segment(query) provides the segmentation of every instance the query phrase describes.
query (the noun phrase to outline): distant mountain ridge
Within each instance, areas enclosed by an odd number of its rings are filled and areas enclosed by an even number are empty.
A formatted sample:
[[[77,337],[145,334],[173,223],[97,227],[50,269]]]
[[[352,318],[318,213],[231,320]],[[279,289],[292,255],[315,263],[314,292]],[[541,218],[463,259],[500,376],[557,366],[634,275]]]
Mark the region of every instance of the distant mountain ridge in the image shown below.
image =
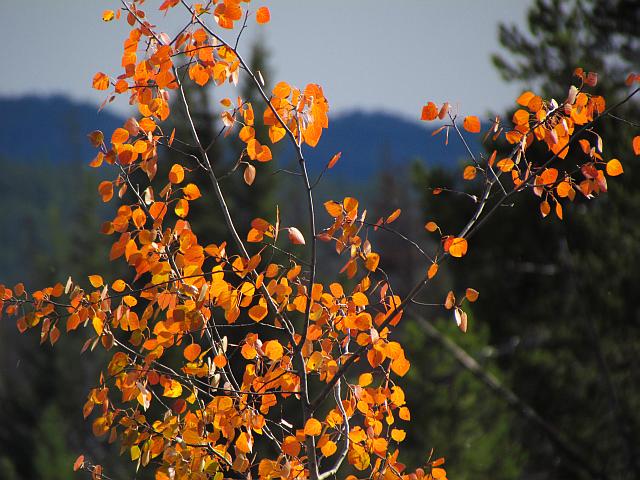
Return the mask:
[[[389,113],[366,113],[355,111],[330,118],[330,124],[317,147],[305,150],[312,173],[318,173],[335,153],[342,151],[341,159],[332,172],[332,176],[345,178],[366,180],[381,168],[396,168],[406,165],[412,160],[420,158],[429,165],[456,166],[460,158],[466,155],[460,142],[452,138],[449,146],[444,146],[444,133],[432,138],[432,128],[418,122],[412,122]],[[86,138],[86,134],[94,129],[102,130],[107,134],[122,124],[125,119],[106,110],[98,112],[97,106],[74,101],[62,96],[40,97],[29,96],[18,98],[0,98],[0,155],[15,161],[49,161],[55,163],[79,162],[86,163],[96,154]],[[293,150],[285,149],[283,155],[293,160]]]
[[[36,160],[57,163],[82,162],[88,163],[96,154],[95,148],[90,145],[86,136],[90,131],[98,129],[108,132],[122,125],[122,118],[105,110],[98,112],[97,106],[73,101],[63,96],[39,97],[35,95],[17,98],[0,97],[0,156],[17,161],[29,161]]]

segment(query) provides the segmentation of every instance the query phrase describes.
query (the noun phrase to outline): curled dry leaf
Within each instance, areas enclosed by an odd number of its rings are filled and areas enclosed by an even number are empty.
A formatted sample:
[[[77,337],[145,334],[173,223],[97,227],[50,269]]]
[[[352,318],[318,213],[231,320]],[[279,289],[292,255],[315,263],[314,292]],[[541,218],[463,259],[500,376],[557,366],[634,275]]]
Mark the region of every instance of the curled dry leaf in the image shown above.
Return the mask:
[[[298,245],[305,245],[305,241],[304,237],[300,231],[295,227],[289,227],[287,230],[289,239],[293,244]]]
[[[252,185],[255,180],[256,174],[256,169],[253,165],[249,164],[248,164],[244,171],[243,176],[244,180],[247,185]]]
[[[461,308],[457,307],[456,307],[454,311],[454,317],[457,325],[460,330],[464,333],[466,333],[467,329],[467,314]]]
[[[449,291],[446,298],[444,305],[446,309],[450,310],[451,309],[455,306],[455,301],[456,301],[454,293],[451,291]]]

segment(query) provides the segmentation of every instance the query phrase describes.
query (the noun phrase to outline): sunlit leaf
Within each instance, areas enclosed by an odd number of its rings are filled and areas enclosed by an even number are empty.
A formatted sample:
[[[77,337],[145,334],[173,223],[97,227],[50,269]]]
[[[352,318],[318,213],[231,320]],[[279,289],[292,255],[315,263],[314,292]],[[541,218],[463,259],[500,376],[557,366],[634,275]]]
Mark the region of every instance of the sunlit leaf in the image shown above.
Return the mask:
[[[195,361],[197,359],[201,352],[201,347],[198,343],[193,343],[184,348],[183,354],[186,359],[191,362]]]
[[[262,24],[268,23],[270,20],[270,12],[268,8],[269,7],[264,6],[257,9],[256,14],[256,19],[257,23]]]
[[[178,184],[182,182],[184,179],[184,168],[179,164],[174,164],[171,168],[170,172],[169,173],[169,181],[174,184]]]
[[[304,434],[310,436],[315,436],[320,435],[322,429],[322,425],[317,419],[313,418],[309,418],[305,424],[304,429]]]
[[[453,238],[449,247],[448,252],[451,256],[459,258],[463,256],[467,253],[468,244],[466,238]]]
[[[606,171],[609,176],[617,176],[622,174],[623,172],[623,168],[621,162],[617,159],[613,159],[609,161],[608,161],[606,165]]]
[[[463,125],[464,129],[471,133],[479,133],[481,129],[480,121],[477,116],[468,116],[464,118]]]

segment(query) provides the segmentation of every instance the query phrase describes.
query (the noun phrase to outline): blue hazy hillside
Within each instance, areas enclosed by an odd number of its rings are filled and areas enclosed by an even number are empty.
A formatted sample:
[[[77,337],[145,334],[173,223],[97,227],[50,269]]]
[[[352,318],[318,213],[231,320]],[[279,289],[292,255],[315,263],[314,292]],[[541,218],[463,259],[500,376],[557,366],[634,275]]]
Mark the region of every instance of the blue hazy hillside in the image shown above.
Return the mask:
[[[306,151],[311,171],[318,172],[335,153],[342,151],[342,158],[331,173],[334,178],[367,180],[381,167],[393,168],[403,166],[413,159],[420,158],[429,165],[456,166],[464,151],[459,141],[452,140],[447,148],[444,144],[444,135],[431,136],[432,129],[427,128],[427,124],[409,121],[387,113],[371,113],[353,112],[330,118],[330,128],[324,133],[318,147]],[[56,163],[75,161],[88,162],[96,153],[85,137],[88,132],[99,128],[107,134],[122,124],[123,118],[104,110],[99,113],[96,106],[85,103],[79,103],[61,96],[45,97],[0,98],[0,156],[16,161],[42,161]],[[284,156],[292,157],[292,150],[284,150]]]
[[[122,124],[123,119],[104,110],[99,113],[97,106],[75,102],[63,96],[40,97],[30,96],[18,98],[0,98],[0,156],[16,161],[40,161],[58,163],[89,161],[97,153],[87,140],[86,134],[93,130],[111,131]]]
[[[336,152],[342,152],[341,158],[331,174],[340,177],[367,179],[382,167],[389,168],[403,167],[413,160],[419,159],[431,166],[455,167],[459,159],[465,154],[462,144],[458,141],[451,141],[447,147],[444,143],[444,133],[432,138],[433,128],[427,128],[427,124],[412,121],[387,113],[373,113],[353,112],[330,118],[329,129],[324,133],[317,147],[306,151],[306,155],[313,171],[322,168]]]

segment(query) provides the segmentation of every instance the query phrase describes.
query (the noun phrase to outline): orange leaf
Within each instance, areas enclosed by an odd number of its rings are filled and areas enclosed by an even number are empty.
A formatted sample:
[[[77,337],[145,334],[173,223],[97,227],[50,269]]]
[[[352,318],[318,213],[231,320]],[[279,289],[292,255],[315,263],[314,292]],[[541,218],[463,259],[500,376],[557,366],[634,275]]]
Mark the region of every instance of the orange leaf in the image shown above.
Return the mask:
[[[97,72],[93,78],[92,85],[94,89],[99,90],[107,90],[109,87],[109,77],[105,74],[101,72]]]
[[[113,186],[112,182],[108,181],[104,181],[99,184],[98,188],[98,192],[100,193],[103,202],[108,202],[113,196]]]
[[[201,347],[200,345],[196,343],[192,343],[186,347],[185,348],[183,353],[185,358],[189,361],[191,362],[195,361],[200,354],[201,352]]]
[[[410,368],[410,362],[402,355],[394,360],[391,364],[392,371],[398,375],[398,376],[403,377],[407,373]]]
[[[184,187],[183,192],[184,196],[186,199],[191,201],[201,197],[201,194],[199,189],[195,184],[191,183]]]
[[[449,247],[448,251],[450,255],[454,257],[459,258],[463,256],[467,253],[468,244],[465,238],[456,237],[452,241]]]
[[[358,383],[361,387],[365,387],[371,384],[373,380],[373,377],[371,373],[364,373],[359,376]]]
[[[275,361],[281,358],[284,354],[284,350],[281,344],[276,340],[269,340],[264,346],[264,352],[267,357],[272,360]]]
[[[434,222],[432,221],[430,221],[426,223],[424,228],[428,231],[430,232],[434,232],[438,229],[438,225]]]
[[[472,288],[467,288],[465,294],[466,297],[469,302],[474,302],[478,299],[479,295],[478,291]]]
[[[509,158],[506,158],[499,160],[496,165],[501,171],[506,172],[511,171],[514,167],[515,165],[513,161]]]
[[[179,199],[176,204],[174,211],[177,216],[181,218],[185,218],[188,214],[189,210],[189,204],[187,200],[183,199]]]
[[[431,473],[434,479],[445,479],[446,477],[446,472],[444,469],[440,468],[432,468]]]
[[[635,136],[637,137],[634,137],[632,142],[633,148],[635,155],[640,155],[640,136]]]
[[[268,312],[267,308],[263,306],[258,304],[259,305],[255,305],[249,309],[248,314],[251,319],[257,322],[259,322],[265,318]]]
[[[396,209],[393,213],[389,215],[385,221],[385,223],[389,224],[396,220],[399,216],[401,212],[401,209]]]
[[[623,168],[621,162],[617,159],[613,159],[606,163],[606,171],[608,175],[613,176],[617,176],[623,173]]]
[[[174,164],[171,169],[168,176],[169,177],[169,181],[174,184],[178,184],[182,182],[184,179],[184,169],[181,165],[177,164]]]
[[[290,456],[298,456],[300,452],[301,448],[300,442],[293,436],[287,436],[282,443],[282,452]]]
[[[372,272],[376,270],[378,266],[380,258],[379,254],[373,252],[366,255],[365,266],[367,270],[372,271]]]
[[[269,7],[264,6],[257,9],[256,14],[256,19],[257,23],[262,24],[268,23],[270,20],[270,12],[268,8]]]
[[[433,263],[429,268],[427,272],[427,275],[428,279],[431,279],[437,274],[438,270],[439,267],[437,263]]]
[[[164,385],[164,390],[162,395],[166,397],[173,398],[178,398],[182,393],[183,388],[181,384],[177,380],[170,379]]]
[[[338,152],[333,156],[327,166],[328,170],[329,169],[333,168],[340,158],[341,158],[342,152]]]
[[[535,96],[534,93],[530,91],[526,91],[520,95],[516,101],[519,105],[527,107],[529,103]]]
[[[112,289],[117,292],[119,293],[125,290],[126,284],[123,280],[119,279],[116,279],[112,284]]]
[[[479,120],[477,116],[466,116],[463,123],[463,128],[469,132],[472,133],[479,133],[481,129],[481,125]]]
[[[540,211],[542,216],[545,217],[549,214],[551,210],[549,202],[546,200],[545,200],[540,203]]]
[[[529,119],[529,113],[522,109],[518,109],[514,114],[512,118],[513,123],[516,125],[524,125],[528,123]]]
[[[453,308],[455,305],[455,301],[456,301],[454,293],[451,291],[449,291],[446,298],[444,305],[445,308],[449,310]]]
[[[127,141],[129,137],[129,133],[126,129],[122,128],[117,128],[113,133],[111,138],[111,142],[115,145],[121,144]]]
[[[84,466],[84,455],[79,455],[76,459],[73,466],[73,471],[77,471]]]
[[[105,22],[109,22],[113,20],[115,16],[114,11],[112,10],[104,10],[102,16],[102,20]]]
[[[336,443],[330,440],[327,441],[327,442],[322,445],[321,450],[324,456],[328,457],[332,455],[337,451],[337,447]]]
[[[397,442],[401,442],[405,439],[406,435],[405,431],[401,429],[397,429],[393,428],[391,432],[391,436],[393,440]]]
[[[89,280],[91,284],[94,288],[98,288],[104,285],[103,278],[99,275],[89,275]]]
[[[438,115],[438,109],[434,102],[429,102],[428,104],[423,107],[421,115],[421,120],[428,121],[434,120]]]
[[[285,82],[280,82],[274,87],[273,92],[274,96],[280,98],[285,98],[289,96],[291,92],[291,88],[289,84]]]
[[[477,175],[477,171],[476,167],[469,165],[470,166],[466,166],[463,172],[463,179],[468,181],[473,180],[476,176]]]
[[[322,428],[321,424],[318,420],[314,418],[309,418],[304,427],[304,431],[305,435],[314,436],[320,435]]]

